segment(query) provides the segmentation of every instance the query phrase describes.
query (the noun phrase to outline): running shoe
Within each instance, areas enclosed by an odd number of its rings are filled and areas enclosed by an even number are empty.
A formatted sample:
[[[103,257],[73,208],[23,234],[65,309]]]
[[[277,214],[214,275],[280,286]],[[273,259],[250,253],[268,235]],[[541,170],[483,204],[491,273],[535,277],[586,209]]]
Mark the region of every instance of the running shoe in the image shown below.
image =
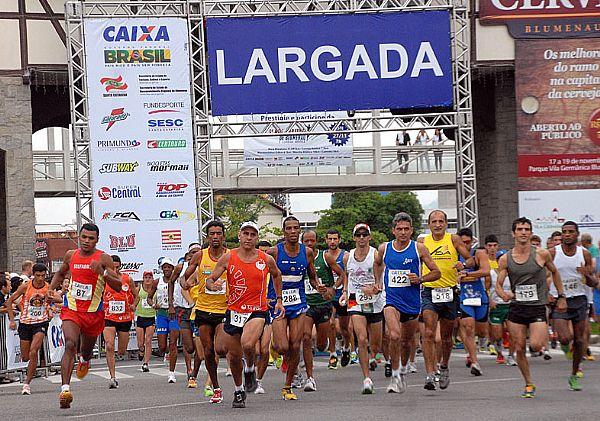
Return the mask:
[[[387,388],[387,393],[401,393],[400,388],[401,390],[400,382],[400,378],[395,376],[393,378],[392,376],[390,383]]]
[[[463,343],[459,341],[454,344],[454,349],[458,350],[462,350],[464,349],[464,345]]]
[[[338,368],[338,360],[337,356],[331,355],[333,356],[330,356],[328,365],[328,369],[332,369],[333,370]]]
[[[436,389],[436,379],[434,375],[428,375],[426,378],[425,384],[424,387],[425,390],[435,391]]]
[[[303,377],[301,373],[298,373],[294,375],[293,380],[291,386],[292,388],[301,389],[303,386]]]
[[[311,377],[309,377],[306,381],[305,383],[304,390],[306,392],[316,391],[317,389],[315,380]]]
[[[21,394],[24,395],[31,395],[30,385],[28,384],[24,384],[22,388],[22,390]]]
[[[524,390],[521,395],[522,398],[534,398],[535,396],[536,389],[535,385],[531,384],[525,386]]]
[[[544,348],[543,355],[544,360],[548,361],[552,359],[552,357],[549,351],[545,349]]]
[[[291,387],[284,387],[283,389],[282,387],[281,393],[282,399],[286,401],[293,400],[297,400],[297,395],[292,391]]]
[[[256,379],[256,371],[254,370],[250,372],[248,372],[244,371],[244,386],[245,392],[249,393],[253,393],[256,389],[257,388]]]
[[[470,368],[472,363],[470,356],[467,355],[465,364],[467,368]]]
[[[357,364],[359,363],[358,354],[354,351],[353,350],[350,354],[350,359],[351,357],[350,364]]]
[[[498,352],[494,344],[490,343],[488,347],[489,354],[492,355],[497,356],[498,354]]]
[[[222,402],[223,400],[222,392],[220,388],[216,388],[218,389],[215,389],[210,399],[210,403],[218,404]]]
[[[508,355],[506,365],[511,366],[517,366],[518,364],[515,360],[513,356],[512,355]]]
[[[392,367],[391,363],[386,363],[385,365],[384,374],[386,378],[388,378],[392,377]]]
[[[350,352],[346,350],[343,350],[342,352],[341,361],[341,365],[342,367],[346,367],[350,362]]]
[[[376,362],[379,364],[383,361],[383,355],[381,353],[377,353],[375,357]]]
[[[569,384],[569,389],[573,391],[580,391],[582,390],[581,386],[579,382],[579,377],[576,375],[571,375],[568,382]]]
[[[595,358],[593,354],[592,353],[590,348],[587,348],[586,352],[586,356],[584,358],[588,361],[595,361]]]
[[[374,389],[372,380],[370,378],[366,378],[365,380],[364,378],[363,385],[362,394],[372,394],[374,393]]]
[[[176,378],[174,373],[170,374],[169,373],[168,379],[168,383],[176,383]]]
[[[375,371],[377,367],[377,363],[376,359],[372,358],[369,361],[369,367],[370,371]]]
[[[401,394],[405,392],[406,392],[407,388],[406,375],[402,373],[401,373],[398,378],[399,378],[400,386],[400,392]]]
[[[557,347],[557,335],[556,333],[552,333],[550,337],[551,339],[550,344],[552,349],[556,349]]]
[[[204,396],[206,397],[210,397],[214,396],[215,391],[214,391],[212,386],[208,384],[204,386]]]
[[[576,375],[578,378],[582,378],[584,377],[584,373],[582,369],[580,367],[576,373]]]
[[[71,407],[71,403],[73,402],[73,396],[71,392],[69,391],[64,391],[60,393],[59,398],[59,402],[60,408],[65,409],[67,409]]]
[[[561,344],[561,349],[564,353],[567,360],[573,360],[573,356],[570,344],[564,345]]]
[[[449,374],[449,368],[441,368],[440,366],[440,374],[439,379],[440,389],[444,390],[445,389],[449,386],[450,381]]]
[[[197,383],[196,379],[192,376],[190,376],[189,375],[188,380],[187,388],[197,388]]]
[[[287,371],[288,367],[287,362],[284,357],[284,359],[282,361],[280,368],[283,373],[287,373]]]
[[[482,376],[482,374],[483,374],[480,366],[479,363],[473,363],[471,366],[471,374],[478,377],[478,376]]]
[[[436,383],[439,383],[440,379],[441,372],[440,372],[439,368],[434,372],[433,376]]]
[[[144,352],[140,350],[139,352],[138,350],[138,359],[139,361],[143,361],[144,356]]]
[[[268,367],[269,366],[273,366],[275,364],[275,360],[272,355],[269,355]]]
[[[143,363],[145,364],[142,364],[142,369],[141,367],[142,372],[149,372],[149,368],[147,363]]]
[[[90,365],[90,361],[85,361],[80,355],[76,371],[76,377],[80,380],[81,380],[86,377],[89,371]]]
[[[234,392],[234,398],[232,404],[232,408],[245,408],[246,393],[242,390],[240,390]]]
[[[499,364],[505,364],[506,360],[504,356],[502,354],[498,354],[498,355],[496,359],[496,363]]]
[[[283,361],[283,357],[281,355],[276,358],[274,363],[276,368],[279,369],[281,369]]]
[[[255,391],[254,390],[254,394],[264,394],[266,393],[264,388],[263,387],[262,382],[261,380],[257,380],[257,387]]]
[[[409,373],[417,373],[418,371],[416,364],[413,362],[409,362],[407,368]]]
[[[415,355],[422,355],[422,350],[420,346],[418,346],[415,353],[417,354]]]
[[[115,378],[112,378],[110,381],[109,385],[109,389],[117,389],[119,387],[118,382]]]

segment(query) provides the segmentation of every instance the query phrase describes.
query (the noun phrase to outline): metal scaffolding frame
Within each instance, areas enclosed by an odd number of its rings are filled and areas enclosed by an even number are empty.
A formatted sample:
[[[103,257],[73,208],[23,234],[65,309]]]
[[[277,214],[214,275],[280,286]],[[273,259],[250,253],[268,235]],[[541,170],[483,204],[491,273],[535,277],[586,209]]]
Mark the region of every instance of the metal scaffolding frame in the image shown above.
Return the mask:
[[[69,75],[71,86],[71,106],[75,155],[75,171],[77,190],[78,224],[92,216],[92,193],[90,184],[89,139],[87,124],[87,99],[83,34],[83,19],[93,17],[182,17],[188,20],[194,125],[197,198],[198,214],[201,230],[214,215],[212,181],[210,159],[210,139],[215,138],[237,138],[247,136],[270,136],[273,132],[301,134],[326,134],[342,129],[355,133],[368,133],[420,128],[428,129],[439,128],[454,130],[456,145],[456,183],[459,227],[469,227],[478,235],[478,218],[472,111],[470,60],[469,0],[261,0],[183,0],[179,1],[106,1],[95,3],[72,1],[66,3],[66,17],[68,40]],[[381,13],[423,10],[448,10],[451,15],[451,38],[454,91],[454,108],[451,112],[405,115],[387,115],[369,110],[356,110],[352,117],[323,120],[305,120],[293,122],[261,124],[231,121],[226,118],[215,118],[210,115],[206,45],[203,23],[206,18],[219,17],[237,17],[358,13]]]

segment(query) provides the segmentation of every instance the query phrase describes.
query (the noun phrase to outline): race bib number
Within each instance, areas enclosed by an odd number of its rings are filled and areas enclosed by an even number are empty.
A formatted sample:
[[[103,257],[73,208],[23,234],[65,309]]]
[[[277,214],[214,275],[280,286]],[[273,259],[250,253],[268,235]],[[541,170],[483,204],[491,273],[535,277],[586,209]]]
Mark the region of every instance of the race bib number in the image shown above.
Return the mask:
[[[563,280],[563,287],[565,291],[565,293],[569,292],[571,293],[578,292],[580,289],[580,285],[582,285],[582,283],[580,279],[574,278],[572,279],[567,279]]]
[[[28,308],[28,317],[32,319],[42,319],[45,308],[42,306],[38,307],[30,306]]]
[[[282,302],[284,306],[289,306],[296,305],[301,303],[300,292],[299,294],[299,289],[295,288],[296,289],[288,289],[282,290]]]
[[[92,285],[88,284],[83,284],[72,280],[70,293],[72,297],[78,300],[83,300],[88,301],[92,299]]]
[[[153,307],[148,303],[147,299],[142,299],[141,302],[142,308],[145,309],[152,309]]]
[[[205,284],[205,293],[211,295],[225,295],[227,290],[227,284],[228,283],[224,282],[219,290],[218,290],[215,291],[207,289]]]
[[[407,287],[411,285],[410,280],[408,276],[410,274],[410,270],[396,269],[390,269],[388,272],[388,286],[391,288],[398,288]]]
[[[240,313],[235,311],[231,311],[230,314],[230,321],[231,325],[238,327],[243,328],[245,324],[248,320],[250,317],[252,313]]]
[[[538,301],[538,296],[537,289],[536,285],[517,285],[515,292],[516,301],[523,302],[527,302]]]
[[[125,301],[110,301],[109,304],[109,313],[112,314],[121,314],[125,313]]]
[[[292,283],[301,282],[303,279],[304,278],[300,275],[282,275],[282,282],[285,283]]]
[[[378,297],[378,295],[373,295],[365,293],[361,291],[356,293],[356,302],[361,305],[370,304],[375,303]]]
[[[314,288],[310,282],[309,277],[305,278],[305,293],[308,294],[318,294],[318,291]],[[319,278],[319,282],[322,283],[320,280]]]
[[[464,304],[462,305],[469,306],[480,307],[482,303],[481,302],[481,298],[479,297],[472,297],[470,298],[465,298],[462,303]]]
[[[445,303],[452,302],[454,298],[454,291],[450,286],[445,288],[436,288],[432,290],[432,303]]]

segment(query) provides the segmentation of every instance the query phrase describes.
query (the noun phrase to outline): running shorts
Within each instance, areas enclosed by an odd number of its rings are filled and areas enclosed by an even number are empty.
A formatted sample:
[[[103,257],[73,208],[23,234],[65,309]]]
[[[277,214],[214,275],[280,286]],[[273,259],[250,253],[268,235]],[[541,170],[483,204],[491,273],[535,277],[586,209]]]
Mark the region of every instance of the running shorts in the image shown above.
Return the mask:
[[[140,328],[145,329],[148,327],[156,325],[155,324],[155,317],[149,317],[137,316],[136,323],[136,327]]]
[[[105,315],[104,310],[93,312],[81,312],[72,310],[67,307],[63,307],[61,311],[60,317],[62,321],[71,321],[79,326],[81,334],[90,337],[96,337],[100,335],[104,328]]]
[[[181,330],[191,330],[191,326],[190,317],[193,310],[193,308],[177,307],[175,309],[178,323]]]
[[[512,303],[509,305],[508,320],[510,322],[523,325],[527,325],[534,323],[542,322],[547,323],[546,305],[521,305]]]
[[[586,296],[575,296],[577,297],[567,298],[567,312],[558,312],[555,306],[553,307],[552,316],[553,319],[567,320],[571,321],[575,323],[583,321],[587,319],[589,306],[588,305],[588,301]]]
[[[417,320],[419,316],[418,312],[417,314],[406,313],[400,310],[395,306],[392,304],[386,304],[384,308],[392,308],[398,312],[400,316],[400,321],[401,323],[405,323],[413,320]]]
[[[489,320],[490,324],[495,325],[501,325],[508,319],[509,305],[507,304],[497,304],[495,308],[490,310],[489,315]]]
[[[225,317],[224,328],[224,332],[232,336],[239,335],[243,334],[243,327],[235,326],[231,324],[230,314],[230,310],[227,310]],[[250,316],[245,323],[252,319],[264,319],[265,325],[270,316],[268,311],[258,311],[256,312],[252,312]]]
[[[164,315],[156,315],[156,332],[158,335],[163,334],[167,334],[173,331],[180,331],[179,325],[177,319],[169,319],[169,317]]]
[[[368,313],[357,311],[351,311],[347,313],[351,316],[362,316],[366,318],[367,324],[373,324],[378,323],[383,321],[383,312],[375,313]]]
[[[453,300],[445,303],[433,303],[432,298],[432,288],[424,287],[421,291],[421,311],[429,310],[436,313],[440,319],[455,320],[457,317],[457,313],[459,306],[459,292],[458,288],[453,288]]]
[[[323,305],[313,306],[309,306],[309,307],[305,315],[313,319],[315,325],[317,325],[328,322],[330,320],[332,312],[332,307],[333,307],[331,303],[321,304]]]
[[[348,316],[347,305],[343,306],[339,305],[339,300],[334,300],[333,299],[332,304],[335,309],[335,313],[336,317],[340,317]]]
[[[225,318],[225,313],[216,313],[206,312],[201,310],[195,309],[195,324],[198,328],[204,325],[208,325],[215,328],[220,324],[224,322]]]
[[[131,328],[132,324],[132,321],[122,322],[118,322],[112,321],[108,319],[105,319],[105,327],[115,327],[117,332],[129,332]]]
[[[19,323],[18,328],[18,333],[20,340],[25,341],[32,341],[34,336],[39,333],[44,333],[42,334],[47,335],[47,330],[50,322],[43,322],[41,323],[29,324],[23,323]]]
[[[476,322],[485,323],[488,321],[488,316],[489,304],[483,304],[480,306],[466,306],[462,304],[460,306],[461,318],[474,318]]]
[[[285,311],[285,318],[288,320],[292,320],[297,318],[306,313],[308,308],[307,306],[299,308],[291,309],[286,308]]]

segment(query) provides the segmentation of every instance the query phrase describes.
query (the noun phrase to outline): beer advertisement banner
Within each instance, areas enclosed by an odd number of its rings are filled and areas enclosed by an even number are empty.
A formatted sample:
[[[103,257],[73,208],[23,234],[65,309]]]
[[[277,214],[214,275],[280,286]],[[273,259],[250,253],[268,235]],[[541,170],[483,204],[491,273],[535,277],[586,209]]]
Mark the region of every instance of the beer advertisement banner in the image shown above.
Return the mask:
[[[162,257],[181,258],[190,242],[198,240],[198,225],[196,213],[196,192],[194,170],[193,135],[187,20],[178,18],[113,18],[109,19],[89,19],[84,21],[89,114],[90,154],[95,222],[100,226],[100,241],[98,247],[108,253],[120,255],[123,263],[123,271],[140,280],[144,270],[152,270],[158,274],[158,259]]]
[[[518,166],[519,191],[544,190],[600,189],[600,39],[587,39],[539,40],[516,41],[515,79],[516,89]]]

